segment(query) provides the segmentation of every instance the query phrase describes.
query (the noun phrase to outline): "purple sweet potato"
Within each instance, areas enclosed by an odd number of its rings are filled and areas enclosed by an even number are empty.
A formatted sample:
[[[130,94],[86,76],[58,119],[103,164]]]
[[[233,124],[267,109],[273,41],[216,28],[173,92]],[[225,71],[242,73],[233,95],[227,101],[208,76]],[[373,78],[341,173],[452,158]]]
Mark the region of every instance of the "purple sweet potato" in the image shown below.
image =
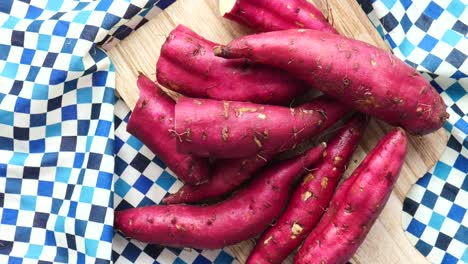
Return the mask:
[[[185,185],[176,193],[164,199],[164,202],[172,204],[179,203],[195,203],[222,196],[235,189],[252,176],[257,171],[265,165],[276,153],[270,153],[262,156],[254,155],[249,158],[240,159],[220,160],[216,164],[209,182],[196,186]],[[321,97],[312,101],[310,105],[312,110],[322,113],[319,119],[323,122],[321,127],[317,127],[317,129],[311,136],[316,135],[335,124],[342,116],[345,110],[341,106],[332,104],[326,97]]]
[[[302,264],[325,263],[346,263],[354,254],[364,239],[387,202],[393,187],[397,179],[405,158],[407,145],[407,138],[403,129],[397,128],[386,135],[379,143],[367,156],[349,178],[339,187],[326,212],[315,229],[309,235],[295,257],[294,263]]]
[[[339,35],[304,29],[271,32],[242,37],[233,41],[224,47],[215,47],[215,54],[227,58],[246,58],[258,63],[266,64],[287,70],[293,75],[305,81],[312,86],[359,111],[375,116],[395,126],[401,126],[411,133],[421,135],[429,133],[441,128],[448,116],[444,102],[438,93],[422,75],[390,53],[369,44],[360,41],[347,38]]]
[[[332,197],[336,187],[348,164],[363,132],[366,122],[363,116],[356,116],[345,124],[334,138],[328,143],[322,160],[304,179],[294,192],[285,211],[275,225],[266,230],[264,234],[259,238],[247,261],[248,264],[267,263],[280,263],[299,246],[307,235],[313,228],[317,224],[328,205]]]
[[[253,237],[263,231],[279,214],[287,201],[289,191],[293,182],[305,169],[313,164],[322,153],[324,146],[318,146],[293,159],[284,162],[267,170],[257,177],[246,187],[242,189],[230,198],[217,204],[209,206],[179,205],[159,205],[125,210],[116,212],[115,219],[115,227],[127,236],[148,243],[179,247],[189,247],[207,249],[215,249],[234,244]]]
[[[289,105],[293,98],[304,93],[307,89],[303,82],[293,78],[287,73],[282,70],[263,65],[253,64],[244,59],[228,60],[214,56],[213,49],[217,44],[205,39],[183,25],[178,25],[169,35],[161,50],[160,56],[157,63],[156,72],[158,82],[168,88],[189,97],[204,98],[209,98],[221,100],[246,101],[271,104]]]
[[[220,3],[220,12],[224,17],[245,25],[259,32],[275,31],[289,29],[306,28],[333,33],[338,33],[328,22],[319,9],[311,3],[306,0],[285,0],[281,1],[263,0],[222,0]]]
[[[203,157],[211,157],[225,159],[252,157],[256,155],[266,156],[295,148],[298,143],[316,134],[322,128],[327,112],[334,116],[338,113],[344,115],[349,109],[326,97],[321,97],[313,102],[307,103],[295,108],[267,105],[263,105],[246,102],[222,101],[207,99],[180,98],[175,108],[175,129],[178,136],[177,145],[177,150],[182,153],[187,153]]]
[[[176,149],[176,139],[174,133],[174,114],[175,102],[156,86],[154,82],[141,73],[138,78],[137,83],[140,93],[139,99],[129,119],[127,127],[127,131],[139,139],[152,151],[183,181],[188,184],[196,185],[205,182],[209,176],[209,169],[207,160],[186,154],[178,153]]]

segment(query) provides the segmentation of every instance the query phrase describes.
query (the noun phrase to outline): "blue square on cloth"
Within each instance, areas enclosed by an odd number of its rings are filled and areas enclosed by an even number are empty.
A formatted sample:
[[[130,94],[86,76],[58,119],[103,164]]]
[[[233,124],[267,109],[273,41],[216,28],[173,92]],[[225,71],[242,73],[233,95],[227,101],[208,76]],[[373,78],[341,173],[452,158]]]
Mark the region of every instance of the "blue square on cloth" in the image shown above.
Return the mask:
[[[30,19],[35,19],[41,15],[43,11],[43,9],[36,7],[32,5],[29,5],[28,8],[25,18]]]
[[[33,227],[44,228],[46,228],[49,217],[49,213],[46,213],[36,212],[34,216],[33,225]]]
[[[424,50],[429,52],[435,47],[438,42],[438,40],[428,34],[427,34],[418,45],[418,47],[422,48]]]
[[[214,261],[215,264],[232,263],[233,259],[234,260],[232,256],[223,251],[221,251]]]
[[[108,190],[111,188],[113,179],[113,175],[111,173],[99,171],[96,187],[102,188]]]
[[[77,118],[77,106],[75,105],[68,105],[70,106],[66,106],[61,109],[62,119],[62,121],[72,120],[76,120]]]
[[[198,255],[196,259],[194,260],[192,264],[211,264],[212,262],[202,255],[200,255],[202,254]]]
[[[18,96],[15,105],[14,111],[20,113],[30,113],[31,100],[25,98],[19,97]]]
[[[436,202],[438,198],[438,196],[432,192],[428,190],[426,190],[424,195],[421,201],[421,205],[422,204],[426,206],[431,209],[433,209]]]
[[[435,2],[431,1],[429,5],[428,5],[424,11],[424,15],[425,14],[433,18],[434,19],[438,19],[439,17],[442,13],[444,11],[442,7],[441,7],[437,4]]]
[[[29,151],[32,153],[43,153],[45,150],[45,139],[39,139],[37,140],[33,140],[29,141]]]
[[[99,120],[98,123],[95,135],[99,136],[108,137],[110,133],[110,130],[112,126],[112,122],[104,120]]]
[[[89,155],[87,164],[86,168],[90,169],[99,170],[99,168],[100,168],[103,155],[102,154],[90,152]]]
[[[45,240],[44,244],[47,246],[56,246],[56,241],[54,232],[50,230],[46,230],[45,239]]]
[[[15,194],[21,194],[22,181],[21,179],[13,178],[7,178],[6,180],[5,191],[6,193]]]
[[[127,139],[126,143],[132,147],[134,149],[138,151],[140,150],[143,145],[143,144],[140,140],[133,136],[131,136]]]
[[[55,220],[54,231],[59,232],[64,232],[65,224],[65,217],[63,216],[57,216],[57,219]]]
[[[446,31],[442,37],[442,41],[443,41],[447,43],[452,46],[455,46],[459,41],[462,37],[462,35],[461,35],[455,31],[451,29],[450,29]]]
[[[70,204],[68,210],[69,208],[67,216],[71,218],[75,218],[76,216],[77,204],[78,203],[74,201],[70,201]]]
[[[445,219],[445,217],[441,215],[436,212],[433,212],[431,218],[429,222],[429,226],[430,226],[437,230],[441,230],[440,229]]]
[[[43,246],[42,245],[30,244],[29,245],[28,250],[25,256],[26,258],[37,259],[39,258],[42,252],[43,248]]]
[[[37,200],[36,196],[26,195],[22,195],[20,201],[20,208],[21,210],[34,211],[36,210],[36,200]]]
[[[0,4],[0,12],[2,13],[6,13],[6,14],[10,13],[13,3],[13,0],[2,0]]]
[[[108,242],[112,242],[113,228],[113,226],[105,225],[103,225],[103,228],[102,233],[100,239],[100,240]]]
[[[1,221],[2,224],[15,225],[16,225],[18,215],[18,211],[16,210],[5,208],[3,208],[3,212],[2,216]]]
[[[82,220],[76,219],[75,220],[75,228],[74,230],[76,235],[80,236],[84,236],[86,231],[87,223],[87,222]]]
[[[77,103],[80,104],[87,103],[91,103],[92,101],[92,88],[90,87],[84,87],[86,88],[81,88],[77,89]]]
[[[456,68],[460,68],[467,58],[467,55],[455,48],[454,48],[447,57],[445,60]]]
[[[2,73],[3,76],[11,79],[15,79],[16,77],[19,65],[20,64],[15,63],[7,62],[4,65],[4,67]]]
[[[442,62],[443,61],[439,58],[431,54],[428,54],[426,58],[422,61],[421,65],[431,72],[435,72]]]
[[[454,164],[454,167],[459,170],[465,173],[468,173],[468,158],[464,157],[463,155],[459,155],[457,159]]]
[[[44,154],[41,161],[41,166],[46,167],[52,167],[57,165],[58,157],[58,153],[56,152],[50,152],[48,153],[44,153]]]
[[[456,239],[466,244],[468,244],[468,228],[462,225],[461,224],[456,234],[455,235],[455,239]]]
[[[187,263],[178,257],[174,260],[173,264],[187,264]],[[222,263],[226,263],[228,262],[224,262]]]
[[[445,254],[443,258],[441,263],[446,264],[456,264],[458,263],[458,259],[451,255],[452,254],[446,253]]]
[[[69,29],[70,23],[70,22],[60,20],[58,21],[57,21],[52,34],[55,36],[63,36],[63,37],[67,35]]]
[[[92,203],[94,193],[94,189],[93,187],[83,186],[82,187],[80,192],[80,196],[79,201],[81,202],[88,203],[88,204]]]
[[[123,180],[119,178],[118,178],[115,183],[114,186],[114,190],[116,194],[120,197],[124,197],[128,192],[131,188],[131,186]]]
[[[99,242],[99,241],[91,239],[85,239],[85,251],[86,255],[94,257],[96,257],[97,250]]]
[[[51,197],[53,192],[53,186],[54,186],[53,182],[47,181],[39,181],[38,186],[37,194],[40,196]]]
[[[14,114],[13,112],[7,111],[0,109],[0,123],[3,124],[10,126],[13,126],[13,122]]]
[[[142,175],[137,180],[133,185],[133,187],[137,189],[139,191],[144,194],[146,194],[153,184],[153,181],[150,180],[146,177]]]
[[[38,39],[37,49],[39,50],[48,51],[49,47],[50,47],[51,37],[52,36],[41,34],[39,34]]]
[[[106,14],[102,22],[101,27],[107,30],[111,29],[120,19],[121,18],[110,13],[106,13]],[[100,4],[106,2],[104,1],[100,1]]]
[[[8,57],[9,52],[10,54],[10,49],[11,49],[9,45],[6,45],[0,44],[0,60],[6,60]]]
[[[15,152],[12,158],[10,159],[9,164],[23,166],[25,161],[29,154],[20,152]]]
[[[425,256],[427,256],[430,252],[432,250],[433,246],[430,245],[421,240],[420,240],[416,243],[415,247]]]
[[[388,13],[388,14],[381,18],[381,23],[383,27],[384,27],[387,32],[390,32],[398,26],[398,20],[391,14],[393,13]]]
[[[92,205],[91,208],[89,219],[91,221],[102,223],[104,222],[107,210],[107,208],[102,206],[94,205]]]
[[[409,40],[405,37],[401,43],[399,48],[401,52],[406,57],[408,57],[413,51],[415,47]]]
[[[57,247],[57,250],[56,255],[54,261],[55,262],[64,263],[68,263],[68,249],[66,248],[61,247]]]
[[[456,204],[453,204],[448,214],[448,217],[460,223],[461,223],[465,215],[467,210],[464,208]]]
[[[141,251],[141,250],[132,243],[128,243],[127,245],[121,254],[123,256],[132,262],[135,262],[139,255]]]
[[[78,40],[73,38],[66,38],[62,47],[61,52],[62,53],[72,54]]]
[[[6,176],[7,168],[7,164],[4,164],[0,163],[0,177],[4,177]],[[1,144],[1,140],[0,142]]]
[[[421,14],[421,15],[417,20],[415,23],[416,26],[425,32],[427,32],[429,29],[433,21],[434,20],[430,17],[424,14]]]
[[[25,64],[27,65],[31,64],[31,63],[33,59],[35,54],[35,50],[30,49],[26,48],[24,48],[22,54],[20,62],[21,64]],[[2,53],[1,48],[0,50],[0,57],[1,59]],[[8,56],[8,53],[7,54]]]
[[[466,4],[459,0],[451,0],[450,4],[449,5],[446,9],[449,13],[451,13],[454,17],[459,18],[463,13],[466,7]]]
[[[168,190],[170,189],[173,184],[176,180],[177,179],[166,171],[163,171],[163,172],[158,178],[156,181],[156,185],[157,184],[167,191]]]
[[[455,123],[455,127],[456,127],[462,131],[463,133],[468,134],[468,124],[463,118],[459,120]]]
[[[400,25],[401,25],[405,33],[407,33],[409,29],[410,29],[413,24],[410,20],[406,13],[405,13],[400,21]]]
[[[32,228],[27,227],[17,226],[15,232],[15,236],[14,240],[20,242],[24,242],[28,243],[30,239],[31,233]]]
[[[26,81],[34,82],[35,81],[37,76],[39,73],[41,68],[40,67],[32,66],[31,66],[28,72],[28,75],[26,77]]]

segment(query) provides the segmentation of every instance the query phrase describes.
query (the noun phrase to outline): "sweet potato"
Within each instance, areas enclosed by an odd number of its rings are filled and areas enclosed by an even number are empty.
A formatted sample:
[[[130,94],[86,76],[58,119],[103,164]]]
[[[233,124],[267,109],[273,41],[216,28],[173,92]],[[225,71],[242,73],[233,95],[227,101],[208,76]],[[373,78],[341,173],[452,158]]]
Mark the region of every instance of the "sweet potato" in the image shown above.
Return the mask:
[[[214,56],[213,49],[217,44],[205,39],[183,25],[178,25],[169,35],[161,50],[160,56],[158,60],[156,73],[158,82],[166,87],[189,97],[208,98],[223,100],[246,101],[261,103],[289,105],[295,96],[302,94],[307,89],[304,83],[293,78],[282,70],[263,65],[253,64],[244,59],[228,60]]]
[[[154,82],[141,73],[138,78],[137,83],[140,93],[139,99],[129,119],[127,127],[127,131],[139,139],[151,150],[183,181],[188,184],[196,185],[204,182],[208,179],[209,173],[209,169],[207,160],[186,154],[178,153],[176,149],[176,139],[174,135],[174,112],[175,102],[156,86]]]
[[[390,53],[369,44],[360,41],[347,38],[339,35],[304,29],[271,32],[242,37],[233,41],[224,47],[215,47],[215,54],[227,58],[246,58],[258,63],[266,64],[287,70],[296,77],[305,81],[312,86],[350,106],[359,111],[375,116],[395,126],[401,126],[413,134],[426,134],[441,128],[448,116],[445,105],[439,94],[422,75]]]
[[[178,247],[189,247],[207,249],[221,248],[253,237],[263,231],[278,215],[287,201],[288,193],[293,182],[307,167],[312,165],[323,150],[324,146],[318,146],[295,158],[284,162],[267,170],[252,181],[246,188],[242,189],[229,199],[214,205],[206,206],[180,205],[159,205],[125,210],[116,212],[115,219],[115,227],[127,236],[149,243]]]
[[[295,257],[295,263],[301,264],[322,263],[346,263],[354,254],[364,239],[385,205],[397,179],[406,154],[407,138],[403,129],[395,128],[382,139],[376,147],[372,150],[348,179],[339,187],[326,212],[315,229],[309,235]]]
[[[270,227],[258,240],[255,247],[248,258],[247,263],[255,264],[262,263],[280,263],[299,246],[307,235],[318,222],[327,207],[338,183],[356,147],[361,136],[366,122],[363,116],[356,116],[345,124],[334,138],[328,143],[322,160],[304,179],[294,192],[285,211],[274,226]]]
[[[185,185],[176,193],[164,199],[164,202],[171,204],[178,203],[195,203],[218,197],[228,193],[240,185],[252,176],[257,171],[265,165],[276,153],[268,153],[261,156],[255,155],[249,158],[225,160],[221,160],[216,164],[209,182],[196,186]],[[330,127],[338,121],[346,110],[341,106],[332,104],[326,97],[321,97],[311,102],[311,109],[317,112],[321,112],[320,120],[323,122],[321,127],[317,127],[317,129],[313,134],[317,134]]]
[[[285,0],[281,1],[261,0],[220,0],[220,13],[226,18],[247,26],[259,32],[275,31],[289,29],[306,28],[333,33],[338,33],[328,22],[319,9],[306,0]]]
[[[321,97],[313,101],[294,108],[278,106],[254,104],[247,102],[221,101],[205,99],[180,98],[175,108],[175,129],[179,139],[177,143],[177,150],[182,153],[187,153],[204,157],[210,157],[227,159],[251,157],[257,155],[266,156],[286,150],[292,149],[304,139],[315,135],[322,128],[327,112],[335,116],[335,113],[345,114],[348,109],[325,97]]]

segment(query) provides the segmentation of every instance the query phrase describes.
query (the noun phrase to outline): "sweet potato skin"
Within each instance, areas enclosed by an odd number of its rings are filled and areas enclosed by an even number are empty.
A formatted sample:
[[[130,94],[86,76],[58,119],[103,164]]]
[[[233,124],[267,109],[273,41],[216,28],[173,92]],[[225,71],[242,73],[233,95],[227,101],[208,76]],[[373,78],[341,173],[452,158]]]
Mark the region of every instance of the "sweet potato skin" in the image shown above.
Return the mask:
[[[295,257],[294,263],[300,264],[321,263],[346,263],[354,254],[364,239],[385,205],[397,179],[406,154],[407,138],[403,129],[395,128],[384,137],[362,162],[349,178],[339,187],[326,212],[315,229],[309,235]]]
[[[239,159],[221,160],[216,164],[209,182],[196,186],[185,185],[176,193],[165,198],[164,202],[171,204],[180,203],[195,203],[219,197],[228,193],[240,185],[252,176],[257,171],[265,165],[277,153],[265,153],[261,156],[255,155],[248,158]],[[323,123],[315,132],[310,134],[310,136],[317,135],[337,122],[344,114],[346,110],[344,107],[336,104],[325,97],[320,97],[311,101],[310,105],[310,109],[321,113],[320,119]]]
[[[299,246],[307,235],[318,222],[328,206],[336,187],[348,164],[363,132],[366,122],[365,117],[361,116],[355,116],[344,125],[337,134],[327,145],[323,158],[307,175],[293,193],[286,209],[278,220],[275,225],[266,230],[264,234],[258,239],[255,247],[247,260],[247,264],[268,263],[272,264],[276,263],[280,263]]]
[[[257,155],[264,156],[295,148],[298,143],[320,131],[325,119],[324,112],[338,112],[344,115],[347,109],[326,97],[321,97],[313,102],[304,104],[295,108],[255,104],[247,102],[221,101],[202,99],[180,98],[175,108],[175,129],[179,139],[177,143],[177,150],[182,153],[187,153],[203,157],[211,157],[224,159],[245,158]]]
[[[246,188],[242,189],[229,199],[214,205],[208,206],[174,205],[159,205],[125,210],[116,212],[115,219],[115,227],[127,236],[149,243],[179,247],[189,247],[207,249],[221,248],[253,237],[266,228],[280,212],[287,200],[289,190],[292,183],[298,176],[320,156],[325,146],[321,145],[306,152],[305,154],[272,167],[253,180]]]
[[[283,30],[289,29],[306,28],[317,30],[324,32],[337,33],[333,26],[329,24],[327,20],[318,8],[306,0],[286,0],[282,1],[260,0],[237,0],[232,10],[224,15],[224,17],[245,25],[259,32],[265,32]]]
[[[139,139],[151,150],[183,181],[188,184],[195,185],[203,183],[208,179],[209,173],[209,168],[207,160],[186,154],[178,153],[176,149],[176,139],[173,133],[174,129],[174,114],[175,102],[156,86],[154,82],[141,73],[138,78],[137,83],[140,93],[139,99],[129,119],[127,126],[127,131]]]
[[[441,128],[448,116],[444,102],[438,93],[422,75],[390,53],[366,43],[341,36],[312,30],[302,29],[296,30],[277,31],[242,37],[231,42],[225,47],[216,47],[215,54],[228,58],[247,58],[255,62],[266,64],[285,69],[295,76],[305,81],[312,86],[359,111],[372,115],[381,119],[392,125],[401,126],[411,133],[421,135],[429,133]]]
[[[205,39],[188,28],[179,24],[169,35],[161,50],[156,69],[157,82],[168,88],[189,97],[202,98],[209,98],[221,100],[246,101],[279,105],[289,105],[293,98],[305,92],[307,88],[303,82],[291,77],[288,73],[282,70],[263,65],[253,64],[244,59],[228,60],[214,56],[213,49],[217,44]]]

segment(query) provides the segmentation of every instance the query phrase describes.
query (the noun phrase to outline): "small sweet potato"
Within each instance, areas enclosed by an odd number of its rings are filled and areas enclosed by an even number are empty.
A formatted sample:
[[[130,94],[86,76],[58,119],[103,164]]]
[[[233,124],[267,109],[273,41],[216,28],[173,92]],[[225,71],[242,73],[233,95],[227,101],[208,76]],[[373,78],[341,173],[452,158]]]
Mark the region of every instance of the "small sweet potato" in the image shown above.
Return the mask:
[[[328,209],[316,227],[307,238],[295,257],[294,263],[301,264],[326,263],[346,263],[354,254],[364,239],[387,202],[393,187],[398,177],[405,158],[407,145],[407,138],[403,129],[397,128],[386,135],[379,143],[367,156],[353,173],[338,189],[332,200]]]
[[[175,129],[178,136],[177,145],[177,150],[182,153],[186,153],[204,157],[211,157],[223,159],[243,158],[256,156],[266,156],[295,148],[297,144],[321,131],[328,113],[333,116],[346,114],[347,108],[326,97],[322,96],[312,102],[293,108],[278,106],[254,104],[247,102],[221,101],[205,99],[180,98],[175,108]]]
[[[159,83],[168,88],[189,97],[202,98],[210,98],[220,100],[247,101],[258,103],[289,105],[295,97],[305,92],[307,88],[303,82],[291,77],[288,73],[278,69],[263,65],[253,64],[244,59],[227,60],[213,55],[213,46],[220,45],[205,39],[188,28],[179,24],[169,35],[161,50],[156,69],[157,79]]]
[[[129,119],[127,127],[127,131],[139,139],[151,150],[183,181],[188,184],[195,185],[205,182],[209,176],[209,168],[207,160],[186,154],[178,153],[176,149],[176,139],[174,133],[174,112],[175,102],[156,86],[154,82],[141,73],[138,78],[137,83],[140,93],[139,99]]]
[[[226,18],[247,26],[259,32],[275,31],[288,29],[307,28],[317,30],[324,32],[337,33],[333,26],[329,24],[327,20],[318,8],[306,0],[284,0],[280,1],[264,0],[220,0],[220,13]]]
[[[312,165],[323,150],[324,146],[318,146],[297,157],[270,168],[257,177],[246,187],[242,189],[229,199],[214,205],[206,206],[180,205],[160,205],[117,211],[115,215],[115,228],[127,236],[148,243],[179,247],[189,247],[205,249],[215,249],[234,244],[253,237],[263,231],[279,214],[287,201],[288,193],[293,182],[306,168]]]
[[[324,157],[308,174],[294,192],[285,211],[278,220],[275,225],[266,230],[264,234],[259,238],[247,261],[247,264],[268,263],[280,263],[299,246],[307,235],[318,222],[328,206],[336,187],[348,164],[363,132],[366,122],[365,117],[361,116],[356,116],[346,123],[332,140],[328,143],[324,153]]]
[[[242,37],[233,41],[226,46],[215,48],[215,54],[227,58],[246,58],[254,62],[266,64],[287,70],[296,77],[305,81],[312,86],[357,110],[379,118],[392,125],[401,126],[411,133],[421,135],[429,133],[441,128],[448,116],[444,102],[439,94],[422,75],[390,53],[369,44],[342,36],[308,29],[298,29],[264,33]]]

